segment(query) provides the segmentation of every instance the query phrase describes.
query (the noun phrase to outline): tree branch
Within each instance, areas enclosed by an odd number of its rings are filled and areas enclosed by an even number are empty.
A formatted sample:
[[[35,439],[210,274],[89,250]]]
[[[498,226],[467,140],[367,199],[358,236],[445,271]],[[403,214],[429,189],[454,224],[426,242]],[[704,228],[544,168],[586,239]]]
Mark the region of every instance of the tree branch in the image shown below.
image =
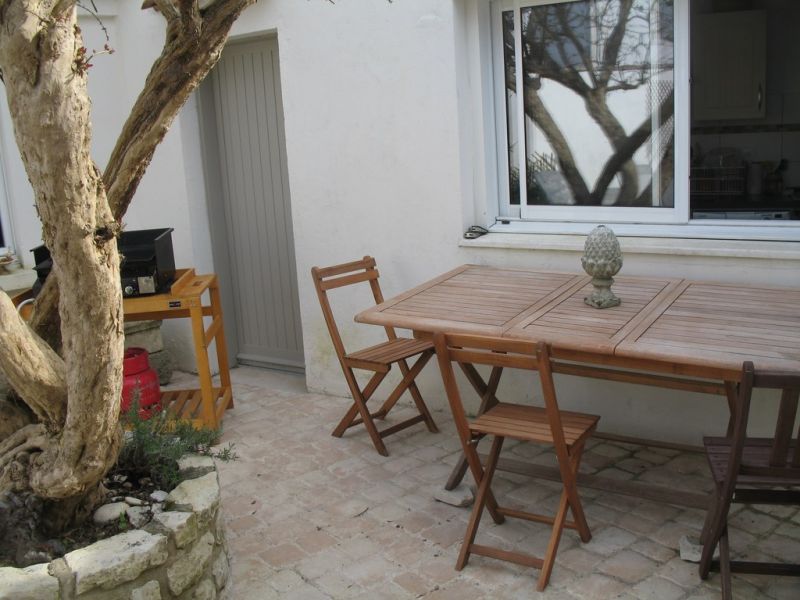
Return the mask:
[[[168,24],[169,24],[179,19],[179,14],[172,0],[153,0],[152,6],[157,7],[158,12],[165,18]],[[146,2],[142,8],[148,8],[149,6]]]
[[[623,165],[631,159],[634,154],[648,138],[652,132],[652,121],[649,116],[631,134],[615,144],[615,152],[606,163],[595,185],[594,197],[602,199],[601,190],[603,194],[613,178]],[[671,117],[674,109],[672,92],[664,100],[661,105],[659,114],[663,122]],[[627,202],[629,204],[636,200],[634,199]]]
[[[43,438],[46,432],[43,424],[31,424],[20,429],[4,440],[0,441],[0,467],[4,467],[9,462],[8,457],[12,457],[18,453],[20,448],[25,448],[27,449],[31,447],[31,441]]]
[[[3,335],[0,335],[0,366],[9,383],[36,415],[39,420],[47,424],[51,430],[62,425],[66,411],[67,395],[65,368],[64,362],[47,343],[34,334],[20,316],[7,294],[3,292],[0,295],[0,321],[3,325]]]
[[[577,168],[575,159],[568,142],[555,122],[536,91],[530,87],[525,90],[524,103],[526,113],[544,133],[557,156],[561,170],[573,194],[576,204],[583,205],[587,204],[590,196],[588,188],[580,172]]]
[[[155,150],[189,96],[217,62],[232,25],[241,12],[257,0],[217,0],[202,12],[200,35],[196,35],[192,23],[196,10],[181,12],[181,28],[175,39],[167,38],[161,54],[154,64],[142,90],[125,124],[103,175],[108,197],[114,215],[119,221],[125,213]]]
[[[155,150],[189,96],[218,60],[231,26],[242,11],[257,0],[218,0],[200,11],[195,0],[181,0],[194,6],[187,16],[189,25],[185,27],[181,15],[170,0],[144,0],[143,9],[157,7],[167,20],[168,30],[161,54],[154,63],[143,89],[135,103],[112,152],[103,176],[108,201],[115,219],[121,221],[150,162]],[[60,326],[58,318],[59,292],[57,278],[50,276],[37,297],[31,321],[33,330],[57,350],[61,347]],[[195,33],[192,24],[197,15],[201,15],[201,30]]]
[[[17,142],[33,192],[45,242],[54,261],[50,278],[69,283],[61,288],[58,312],[63,337],[64,361],[53,353],[46,357],[52,371],[63,367],[67,402],[65,413],[47,420],[59,424],[49,435],[49,444],[30,466],[30,487],[41,498],[61,498],[80,495],[95,486],[116,458],[120,439],[118,422],[123,346],[121,289],[119,279],[119,260],[116,245],[95,235],[95,231],[117,224],[111,213],[99,173],[91,159],[90,103],[86,86],[86,74],[79,62],[82,43],[74,9],[62,19],[45,24],[34,22],[29,9],[34,0],[12,0],[13,18],[0,32],[0,60]],[[8,350],[17,335],[26,362],[48,352],[22,324],[7,297],[3,301],[2,340]],[[25,65],[20,65],[14,50],[25,41],[35,28],[38,68],[36,81],[31,80]],[[27,403],[30,397],[14,365],[2,360],[9,379]],[[40,412],[62,404],[43,394],[31,408]],[[41,380],[34,377],[32,383],[38,385]]]
[[[628,17],[634,0],[620,0],[619,13],[616,23],[606,42],[602,61],[603,67],[600,74],[598,87],[604,87],[609,81],[617,65],[620,50],[628,25]],[[602,31],[602,23],[597,22],[598,30]]]

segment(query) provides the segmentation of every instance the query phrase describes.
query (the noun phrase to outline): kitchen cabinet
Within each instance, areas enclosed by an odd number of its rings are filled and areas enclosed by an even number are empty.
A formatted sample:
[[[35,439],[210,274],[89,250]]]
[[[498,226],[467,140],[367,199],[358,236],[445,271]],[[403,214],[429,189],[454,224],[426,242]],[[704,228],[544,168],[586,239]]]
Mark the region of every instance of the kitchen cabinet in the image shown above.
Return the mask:
[[[765,114],[766,96],[766,11],[755,10],[693,15],[691,44],[692,68],[691,80],[692,98],[692,117],[694,121],[763,118]]]

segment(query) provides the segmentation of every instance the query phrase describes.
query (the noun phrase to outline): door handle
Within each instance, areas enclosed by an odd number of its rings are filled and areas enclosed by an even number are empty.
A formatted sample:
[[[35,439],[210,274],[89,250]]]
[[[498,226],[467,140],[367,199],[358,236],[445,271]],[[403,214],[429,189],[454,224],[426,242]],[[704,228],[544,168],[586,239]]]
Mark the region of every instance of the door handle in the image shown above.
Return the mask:
[[[763,94],[762,85],[760,84],[758,85],[757,102],[757,109],[760,111],[762,107],[763,98]]]

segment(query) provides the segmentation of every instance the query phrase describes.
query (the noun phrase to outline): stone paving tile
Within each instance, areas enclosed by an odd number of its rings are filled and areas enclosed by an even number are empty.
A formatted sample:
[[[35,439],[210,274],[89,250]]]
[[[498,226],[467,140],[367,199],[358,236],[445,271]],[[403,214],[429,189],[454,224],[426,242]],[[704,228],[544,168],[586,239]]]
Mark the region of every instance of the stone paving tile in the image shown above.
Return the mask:
[[[668,580],[656,575],[652,575],[643,581],[635,585],[633,590],[637,598],[644,600],[677,600],[681,598],[685,595],[683,589]]]
[[[474,555],[461,572],[454,569],[470,510],[437,502],[434,497],[460,455],[460,445],[448,414],[434,411],[440,434],[414,428],[386,438],[391,457],[378,456],[362,428],[352,428],[339,440],[329,433],[351,402],[347,399],[306,392],[302,376],[243,367],[232,370],[236,407],[225,415],[222,442],[233,442],[240,460],[218,465],[231,557],[231,572],[236,600],[398,599],[459,600],[542,598],[549,600],[706,600],[719,598],[719,578],[715,573],[704,583],[697,574],[697,565],[682,561],[677,554],[680,535],[698,536],[705,513],[589,489],[579,490],[594,538],[584,545],[573,530],[564,530],[550,584],[543,594],[536,591],[538,570]],[[598,472],[622,479],[709,490],[708,470],[703,455],[591,439],[584,454],[584,473]],[[800,510],[790,507],[734,507],[730,534],[735,555],[755,558],[796,555],[800,546]],[[498,472],[495,494],[510,506],[545,514],[554,510],[560,498],[560,484]],[[543,552],[549,539],[549,526],[510,519],[498,526],[485,513],[477,541],[528,552]],[[800,578],[735,576],[735,598],[779,600],[800,598]],[[507,442],[504,451],[518,460],[554,465],[552,450],[540,446]],[[412,402],[404,397],[385,425],[413,416]],[[464,482],[475,485],[469,473]]]
[[[601,572],[630,584],[636,583],[646,578],[654,571],[656,564],[653,560],[647,558],[640,554],[629,550],[622,550],[601,563],[596,569]]]

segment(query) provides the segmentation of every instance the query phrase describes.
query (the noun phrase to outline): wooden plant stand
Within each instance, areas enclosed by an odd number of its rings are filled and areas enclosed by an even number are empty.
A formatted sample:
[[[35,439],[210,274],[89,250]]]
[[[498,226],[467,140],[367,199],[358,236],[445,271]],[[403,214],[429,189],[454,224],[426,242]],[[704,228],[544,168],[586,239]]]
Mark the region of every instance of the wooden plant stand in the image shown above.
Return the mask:
[[[197,275],[193,269],[179,269],[169,292],[154,295],[129,298],[122,300],[125,321],[158,320],[178,318],[190,318],[200,387],[196,389],[169,390],[161,392],[161,406],[176,418],[188,421],[195,427],[219,428],[225,411],[233,406],[233,400],[218,281],[216,274]],[[208,349],[213,342],[216,347],[220,386],[213,387],[208,353]],[[16,305],[33,296],[29,290],[12,297]],[[27,320],[30,315],[30,305],[26,305],[20,313]],[[212,317],[209,327],[205,328],[204,317]],[[208,304],[203,304],[203,295],[208,292]]]
[[[179,269],[169,292],[150,296],[143,296],[124,299],[123,308],[126,321],[155,320],[178,318],[190,318],[200,387],[196,389],[187,389],[162,391],[161,398],[162,408],[169,411],[171,415],[182,420],[190,421],[195,426],[216,429],[220,426],[225,410],[233,406],[233,400],[218,281],[216,274],[196,275],[194,269]],[[215,342],[220,383],[219,387],[213,387],[208,349]],[[203,317],[212,317],[209,327],[205,328]],[[203,304],[203,295],[208,292],[208,304]]]

